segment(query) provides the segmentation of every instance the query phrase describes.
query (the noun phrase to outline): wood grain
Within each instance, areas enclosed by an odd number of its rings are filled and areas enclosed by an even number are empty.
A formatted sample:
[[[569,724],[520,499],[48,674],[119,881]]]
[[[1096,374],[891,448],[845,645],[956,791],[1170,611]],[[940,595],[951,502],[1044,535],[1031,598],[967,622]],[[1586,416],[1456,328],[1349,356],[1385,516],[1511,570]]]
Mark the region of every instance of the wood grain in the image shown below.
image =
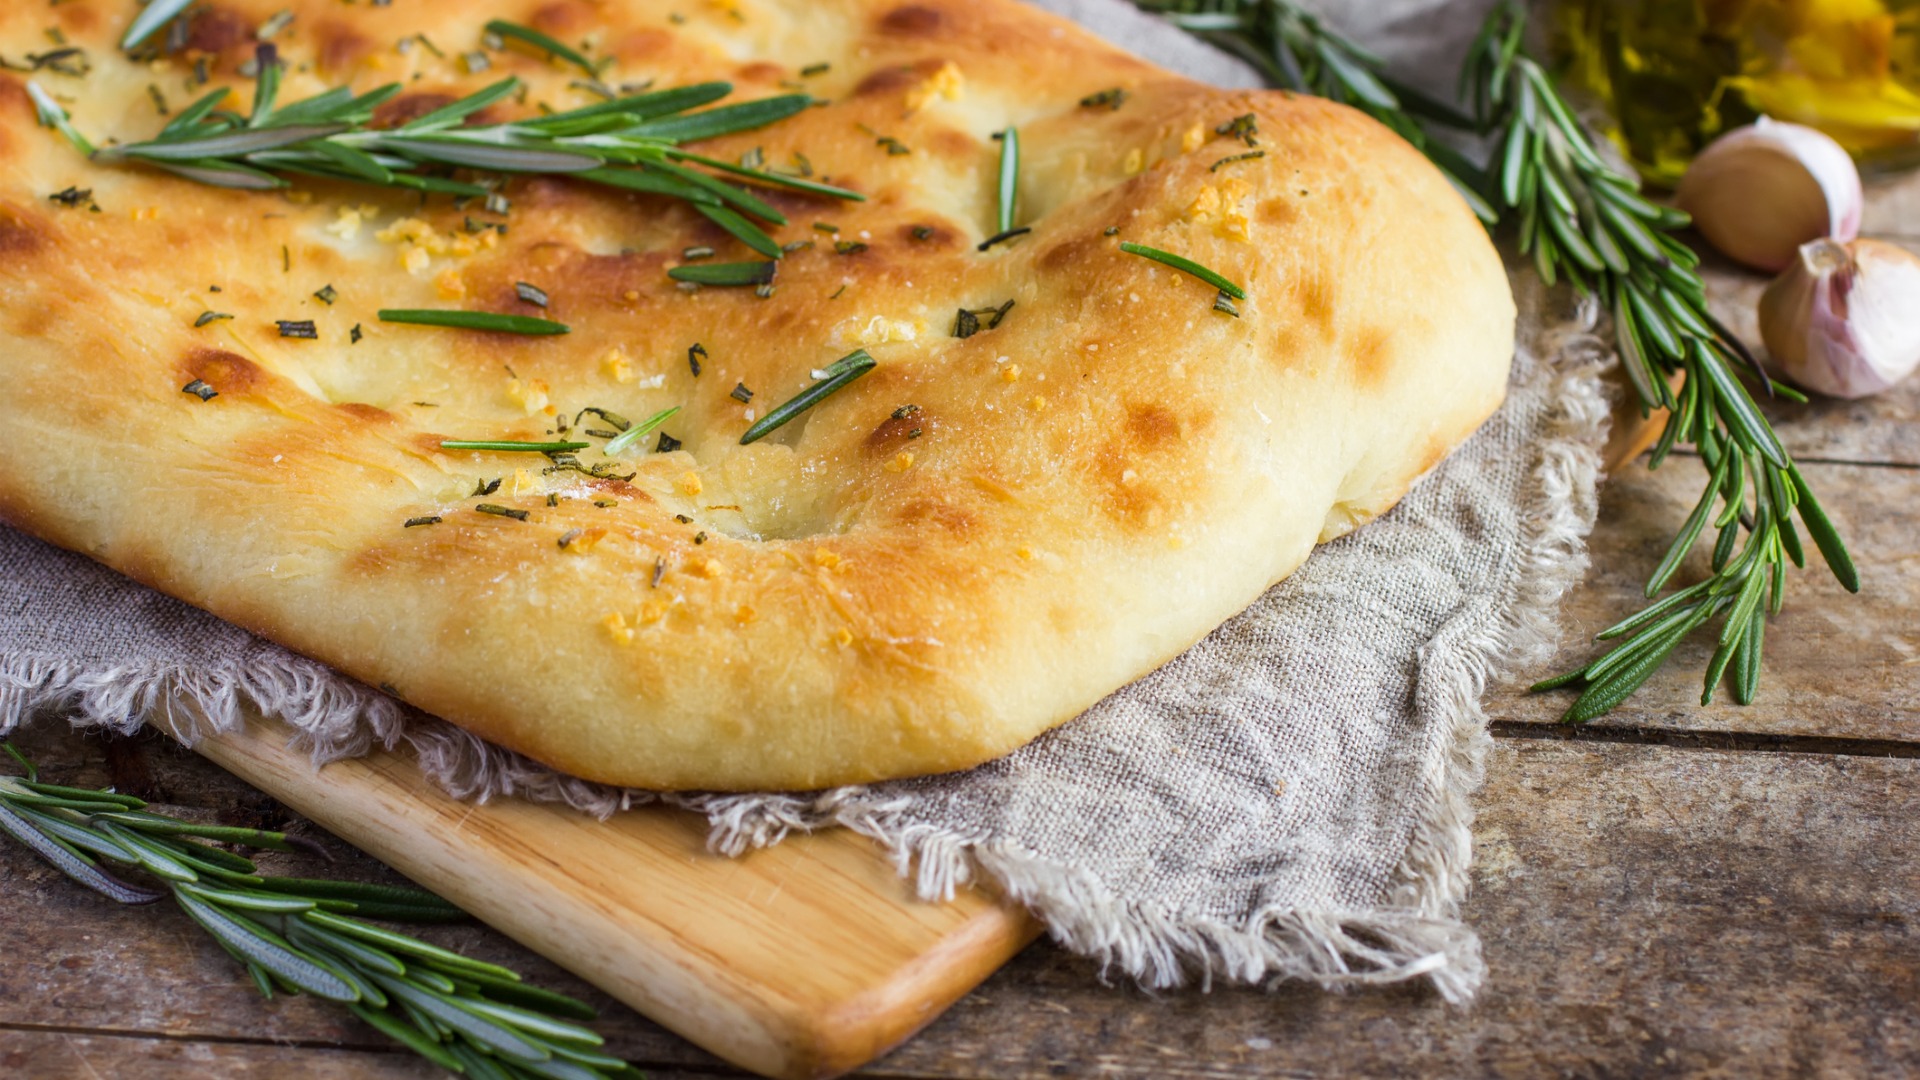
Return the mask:
[[[799,838],[734,859],[705,851],[706,821],[666,807],[644,807],[601,822],[567,809],[509,799],[476,806],[433,791],[410,759],[385,751],[315,769],[287,745],[288,728],[254,717],[239,731],[203,739],[197,752],[453,901],[469,912],[730,1062],[765,1075],[789,1078],[834,1076],[857,1067],[911,1035],[1012,956],[1039,931],[1023,911],[971,890],[945,903],[922,903],[869,841],[843,829]]]
[[[913,1040],[861,1073],[873,1077],[1269,1077],[1339,1075],[1558,1075],[1897,1076],[1920,1065],[1920,847],[1910,823],[1920,817],[1920,761],[1507,740],[1496,745],[1482,796],[1475,887],[1465,915],[1484,937],[1491,976],[1480,1001],[1464,1012],[1412,988],[1331,996],[1307,989],[1195,991],[1156,995],[1100,984],[1092,964],[1037,943]],[[84,1046],[100,1075],[195,1076],[209,1059],[180,1058],[173,1044],[207,1044],[226,1068],[253,1052],[262,1067],[307,1060],[277,1044],[336,1046],[349,1053],[314,1058],[314,1069],[353,1060],[357,1076],[424,1077],[405,1057],[375,1054],[381,1038],[320,1004],[289,998],[261,1004],[224,955],[175,912],[122,909],[51,878],[30,855],[0,846],[0,879],[9,895],[29,895],[0,954],[0,1055],[21,1027],[167,1033],[164,1058],[146,1041],[101,1039]],[[614,1048],[664,1080],[726,1067],[639,1016],[615,1008],[599,1024]],[[526,968],[541,985],[603,998],[493,932],[472,926],[448,931],[457,945]],[[237,787],[174,751],[154,753],[159,778],[197,801],[226,802]],[[380,872],[366,857],[343,851],[339,873]]]
[[[1786,608],[1767,628],[1760,696],[1752,706],[1736,706],[1722,689],[1711,706],[1700,706],[1701,680],[1713,642],[1703,635],[1687,642],[1637,694],[1593,726],[1910,740],[1920,736],[1920,558],[1920,536],[1913,507],[1920,506],[1920,471],[1809,463],[1802,468],[1847,539],[1864,580],[1861,594],[1847,594],[1811,552],[1809,569],[1790,573]],[[1589,577],[1562,605],[1563,640],[1554,660],[1523,682],[1577,666],[1598,654],[1590,636],[1647,603],[1639,590],[1701,490],[1705,474],[1696,458],[1674,458],[1654,474],[1637,467],[1612,478],[1601,492],[1601,527],[1592,535]],[[1570,691],[1529,696],[1520,685],[1496,689],[1486,707],[1494,719],[1551,725],[1573,700]],[[1706,576],[1706,551],[1696,551],[1675,581],[1683,584]]]

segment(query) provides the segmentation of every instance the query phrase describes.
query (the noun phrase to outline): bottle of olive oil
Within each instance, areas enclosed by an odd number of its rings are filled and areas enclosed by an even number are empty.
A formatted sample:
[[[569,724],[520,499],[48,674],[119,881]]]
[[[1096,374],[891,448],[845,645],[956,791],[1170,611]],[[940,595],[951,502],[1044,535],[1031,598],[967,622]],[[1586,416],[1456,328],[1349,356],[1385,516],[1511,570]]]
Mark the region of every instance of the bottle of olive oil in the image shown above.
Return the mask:
[[[1837,139],[1868,167],[1896,168],[1920,162],[1920,0],[1561,0],[1553,27],[1572,82],[1597,96],[1615,118],[1617,142],[1651,182],[1674,183],[1698,149],[1721,132],[1764,115],[1819,128]]]

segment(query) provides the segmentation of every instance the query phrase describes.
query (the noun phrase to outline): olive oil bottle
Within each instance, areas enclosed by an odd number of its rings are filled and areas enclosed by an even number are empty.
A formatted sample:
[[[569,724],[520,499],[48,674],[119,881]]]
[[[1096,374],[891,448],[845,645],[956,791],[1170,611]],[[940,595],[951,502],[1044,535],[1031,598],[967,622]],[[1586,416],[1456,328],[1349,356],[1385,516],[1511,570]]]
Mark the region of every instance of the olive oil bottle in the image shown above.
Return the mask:
[[[1553,28],[1571,82],[1597,96],[1614,118],[1616,142],[1652,182],[1673,184],[1700,147],[1721,132],[1763,115],[1816,127],[1835,137],[1867,167],[1894,168],[1920,164],[1920,0],[1561,0]]]

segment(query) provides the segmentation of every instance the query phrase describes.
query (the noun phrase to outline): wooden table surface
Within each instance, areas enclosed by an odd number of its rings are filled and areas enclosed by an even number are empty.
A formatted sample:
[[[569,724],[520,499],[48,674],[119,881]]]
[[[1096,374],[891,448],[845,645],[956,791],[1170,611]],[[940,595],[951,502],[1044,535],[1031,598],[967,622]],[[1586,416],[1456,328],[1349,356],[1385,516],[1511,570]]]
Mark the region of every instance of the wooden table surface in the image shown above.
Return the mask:
[[[1335,995],[1298,987],[1150,994],[1101,983],[1096,967],[1041,940],[921,1034],[861,1074],[874,1077],[1285,1077],[1358,1074],[1535,1075],[1920,1076],[1920,376],[1876,400],[1768,408],[1782,437],[1849,540],[1863,574],[1863,594],[1848,597],[1822,569],[1793,575],[1787,609],[1768,632],[1762,697],[1754,706],[1697,706],[1706,647],[1692,643],[1636,697],[1601,723],[1572,731],[1553,722],[1567,700],[1496,688],[1487,704],[1497,737],[1478,802],[1474,887],[1464,915],[1483,937],[1490,976],[1476,1004],[1458,1011],[1417,987]],[[0,847],[0,1075],[95,1078],[201,1076],[430,1077],[434,1070],[333,1006],[301,997],[264,1002],[228,957],[175,910],[123,908],[72,885],[16,845]],[[1700,490],[1698,460],[1677,457],[1655,475],[1634,465],[1606,483],[1587,582],[1566,601],[1564,663],[1587,654],[1584,638],[1637,606],[1639,586]],[[319,831],[195,756],[151,735],[133,740],[73,735],[45,723],[21,740],[53,782],[107,784],[220,820]],[[601,1005],[609,1047],[664,1080],[739,1074],[484,927],[469,925],[429,935]],[[1920,249],[1920,177],[1872,187],[1866,232]],[[1760,279],[1721,267],[1709,274],[1720,315],[1752,340]],[[389,871],[335,841],[335,874],[376,877]]]

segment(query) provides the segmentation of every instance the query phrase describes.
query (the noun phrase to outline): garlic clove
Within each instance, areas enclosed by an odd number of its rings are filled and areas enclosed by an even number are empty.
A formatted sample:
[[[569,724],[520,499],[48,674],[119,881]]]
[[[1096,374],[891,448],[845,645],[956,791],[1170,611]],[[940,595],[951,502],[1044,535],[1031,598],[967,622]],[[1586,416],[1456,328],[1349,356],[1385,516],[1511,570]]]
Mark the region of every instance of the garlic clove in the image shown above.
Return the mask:
[[[1760,331],[1777,369],[1798,386],[1835,397],[1858,398],[1885,390],[1920,366],[1920,258],[1897,246],[1873,240],[1854,240],[1846,244],[1823,238],[1801,246],[1795,262],[1766,288],[1759,305]]]
[[[1729,131],[1701,150],[1676,189],[1676,203],[1693,217],[1695,226],[1715,248],[1736,261],[1759,269],[1777,272],[1791,264],[1800,245],[1825,236],[1846,242],[1858,234],[1864,199],[1859,173],[1847,151],[1829,136],[1813,128],[1761,118],[1755,125]]]

